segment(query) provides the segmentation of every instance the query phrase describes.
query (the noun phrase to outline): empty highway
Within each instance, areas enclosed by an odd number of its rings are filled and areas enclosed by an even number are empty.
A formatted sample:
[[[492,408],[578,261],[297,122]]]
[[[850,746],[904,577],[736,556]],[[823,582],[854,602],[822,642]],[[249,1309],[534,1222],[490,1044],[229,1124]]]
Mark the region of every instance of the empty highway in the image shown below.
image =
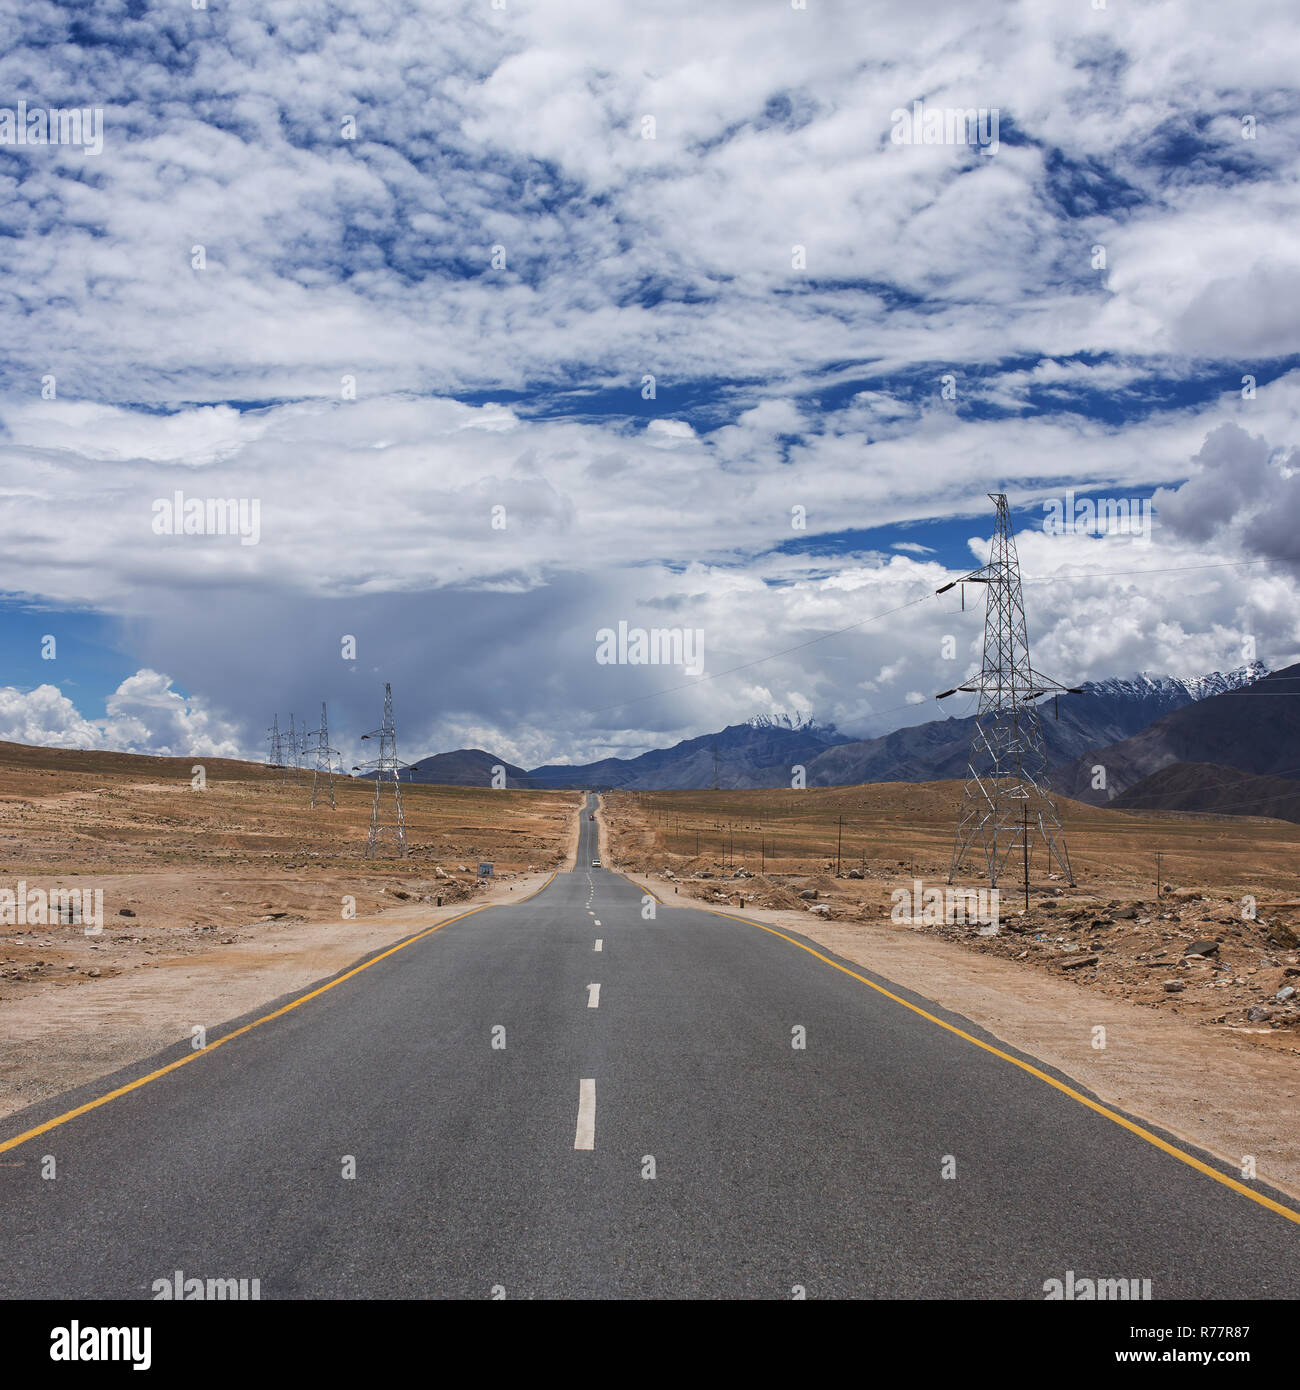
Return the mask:
[[[897,1000],[864,983],[869,973],[736,917],[648,901],[633,883],[592,863],[596,826],[583,815],[578,864],[524,903],[472,911],[401,945],[311,998],[253,1027],[124,1093],[40,1131],[39,1126],[188,1054],[188,1043],[114,1078],[6,1119],[0,1142],[39,1130],[0,1153],[3,1297],[151,1298],[157,1279],[258,1279],[261,1298],[1044,1298],[1044,1282],[1065,1277],[1150,1280],[1154,1298],[1289,1297],[1300,1283],[1300,1226],[973,1040],[997,1041],[930,1002],[878,980]],[[55,1157],[57,1178],[41,1178],[43,1156]]]

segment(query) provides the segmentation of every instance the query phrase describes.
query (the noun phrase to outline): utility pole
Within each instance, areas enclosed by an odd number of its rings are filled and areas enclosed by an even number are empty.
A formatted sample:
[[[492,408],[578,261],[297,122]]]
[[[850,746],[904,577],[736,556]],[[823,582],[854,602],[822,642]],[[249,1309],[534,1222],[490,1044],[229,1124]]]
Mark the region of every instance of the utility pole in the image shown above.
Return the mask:
[[[1159,903],[1161,888],[1161,863],[1162,853],[1157,851],[1155,856],[1156,858],[1156,884],[1157,906]]]
[[[383,721],[380,729],[362,736],[363,740],[378,736],[380,743],[379,758],[361,766],[376,768],[376,787],[365,857],[374,858],[383,838],[390,833],[394,836],[400,857],[408,857],[408,848],[400,789],[400,771],[402,767],[397,758],[395,725],[390,684],[386,682]],[[383,819],[381,808],[381,798],[386,776],[391,777],[395,804],[395,820],[390,824]]]
[[[1027,913],[1029,909],[1029,875],[1028,871],[1029,859],[1028,812],[1028,806],[1026,802],[1022,807],[1022,834],[1023,856],[1024,894],[1024,908]]]
[[[714,773],[713,780],[713,790],[719,790],[718,769],[718,751],[716,742],[712,745],[713,759],[713,769]]]
[[[948,880],[950,884],[972,850],[979,849],[991,887],[995,887],[1018,838],[1026,838],[1031,826],[1071,885],[1075,883],[1054,799],[1048,787],[1046,750],[1035,700],[1046,694],[1080,693],[1034,671],[1030,657],[1018,560],[1006,494],[989,494],[997,513],[989,564],[937,590],[940,594],[960,583],[981,583],[987,585],[983,660],[980,675],[936,697],[943,700],[959,690],[978,694],[978,705]]]
[[[842,840],[842,823],[843,819],[842,814],[838,817],[837,840],[836,871],[836,878],[840,877]]]

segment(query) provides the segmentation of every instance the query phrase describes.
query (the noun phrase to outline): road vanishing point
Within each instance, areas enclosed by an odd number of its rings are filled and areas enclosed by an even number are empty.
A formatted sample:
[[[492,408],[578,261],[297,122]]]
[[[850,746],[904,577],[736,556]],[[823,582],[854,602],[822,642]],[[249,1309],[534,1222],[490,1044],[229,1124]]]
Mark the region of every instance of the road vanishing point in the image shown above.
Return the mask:
[[[600,850],[585,807],[576,866],[521,903],[473,910],[424,930],[320,986],[214,1030],[199,1053],[185,1039],[169,1052],[8,1118],[0,1128],[1,1293],[8,1298],[149,1298],[159,1278],[258,1278],[262,1298],[1033,1298],[1054,1278],[1150,1279],[1154,1298],[1290,1297],[1300,1285],[1300,1216],[1291,1200],[1145,1122],[1101,1104],[1081,1087],[943,1008],[789,933],[726,914],[657,900],[614,871],[590,867]],[[42,1179],[43,1156],[55,1156],[58,1177]]]

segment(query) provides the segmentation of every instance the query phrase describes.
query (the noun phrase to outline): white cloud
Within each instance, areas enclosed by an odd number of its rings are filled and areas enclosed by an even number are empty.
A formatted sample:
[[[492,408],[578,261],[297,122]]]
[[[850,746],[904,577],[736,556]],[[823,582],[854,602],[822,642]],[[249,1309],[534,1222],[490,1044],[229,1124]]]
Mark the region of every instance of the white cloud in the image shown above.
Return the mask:
[[[0,739],[24,744],[83,749],[97,749],[171,756],[243,757],[249,750],[241,747],[238,729],[211,710],[201,699],[187,698],[173,688],[172,678],[146,668],[125,679],[106,700],[106,718],[87,718],[55,685],[43,684],[25,693],[13,687],[0,687]]]

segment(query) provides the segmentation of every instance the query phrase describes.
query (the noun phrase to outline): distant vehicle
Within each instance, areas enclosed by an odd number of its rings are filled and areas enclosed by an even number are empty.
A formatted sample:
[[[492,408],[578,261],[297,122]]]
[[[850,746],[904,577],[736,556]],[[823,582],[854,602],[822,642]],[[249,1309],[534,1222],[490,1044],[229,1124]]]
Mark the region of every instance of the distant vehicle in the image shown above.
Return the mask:
[[[599,858],[593,858],[591,862],[591,867],[596,868],[601,868],[601,862]]]
[[[589,814],[589,821],[593,821],[594,823],[594,812],[593,814]]]

